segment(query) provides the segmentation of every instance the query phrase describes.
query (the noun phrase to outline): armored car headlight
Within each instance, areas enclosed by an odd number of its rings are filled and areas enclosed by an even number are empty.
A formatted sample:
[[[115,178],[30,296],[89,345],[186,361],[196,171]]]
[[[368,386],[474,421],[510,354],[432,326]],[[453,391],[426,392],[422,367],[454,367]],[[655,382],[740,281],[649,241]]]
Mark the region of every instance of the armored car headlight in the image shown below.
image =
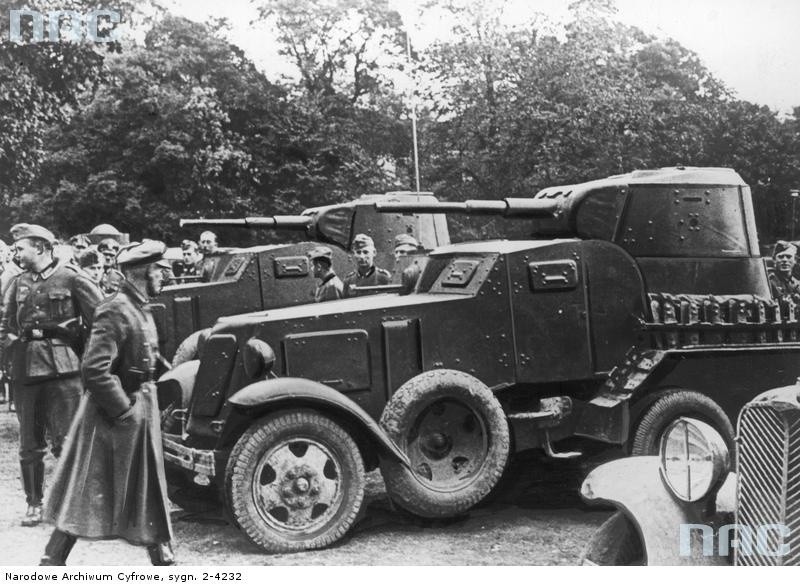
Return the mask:
[[[250,338],[245,345],[243,352],[243,364],[245,372],[247,376],[254,379],[264,377],[273,367],[275,360],[275,354],[271,347],[265,342],[256,338]]]
[[[706,496],[712,488],[716,486],[724,473],[729,470],[729,455],[727,447],[722,437],[713,427],[699,420],[681,417],[668,427],[662,437],[660,449],[660,467],[662,478],[675,496],[686,502],[695,502]]]

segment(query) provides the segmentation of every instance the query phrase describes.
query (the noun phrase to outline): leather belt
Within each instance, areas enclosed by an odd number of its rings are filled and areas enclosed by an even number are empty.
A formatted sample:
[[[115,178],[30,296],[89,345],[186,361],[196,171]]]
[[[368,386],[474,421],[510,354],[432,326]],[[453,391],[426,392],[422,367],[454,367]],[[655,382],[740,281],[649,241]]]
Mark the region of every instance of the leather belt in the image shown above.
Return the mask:
[[[35,340],[53,339],[60,338],[65,338],[67,334],[63,330],[55,328],[24,328],[22,332],[21,339],[25,342]]]

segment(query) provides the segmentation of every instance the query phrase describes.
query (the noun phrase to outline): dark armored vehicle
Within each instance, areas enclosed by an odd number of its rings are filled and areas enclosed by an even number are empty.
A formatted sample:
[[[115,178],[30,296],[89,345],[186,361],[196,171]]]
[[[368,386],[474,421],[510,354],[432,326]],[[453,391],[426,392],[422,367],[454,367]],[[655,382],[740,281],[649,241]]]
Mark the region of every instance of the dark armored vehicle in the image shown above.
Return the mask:
[[[760,255],[749,188],[733,170],[677,168],[637,172],[578,185],[548,188],[529,198],[434,204],[376,203],[386,213],[452,212],[514,216],[533,223],[532,240],[479,242],[444,246],[433,251],[412,294],[373,296],[222,318],[214,327],[199,363],[161,382],[164,396],[191,389],[184,434],[165,437],[165,455],[174,481],[213,485],[222,493],[233,518],[252,540],[271,551],[325,546],[342,536],[356,517],[364,492],[364,470],[380,466],[391,498],[412,513],[436,517],[461,513],[485,497],[501,477],[511,449],[539,448],[552,458],[576,457],[599,445],[622,445],[639,454],[655,453],[666,428],[686,414],[708,423],[730,443],[733,437],[731,418],[758,391],[789,382],[800,354],[794,303],[770,298],[766,268]]]
[[[310,242],[282,244],[227,250],[218,254],[209,282],[187,282],[167,287],[151,306],[159,330],[162,355],[172,358],[181,343],[188,339],[178,362],[191,357],[197,342],[196,331],[212,326],[220,316],[308,303],[313,300],[315,282],[306,253],[321,242],[334,245],[333,266],[341,276],[349,271],[352,263],[345,251],[349,250],[353,237],[360,232],[371,235],[376,242],[378,266],[393,268],[394,236],[403,233],[413,234],[427,250],[450,242],[445,216],[398,214],[388,216],[375,212],[374,203],[380,201],[427,203],[437,201],[430,193],[393,192],[381,195],[365,195],[351,202],[309,209],[296,216],[277,216],[228,220],[184,220],[180,225],[225,226],[238,226],[301,232]]]

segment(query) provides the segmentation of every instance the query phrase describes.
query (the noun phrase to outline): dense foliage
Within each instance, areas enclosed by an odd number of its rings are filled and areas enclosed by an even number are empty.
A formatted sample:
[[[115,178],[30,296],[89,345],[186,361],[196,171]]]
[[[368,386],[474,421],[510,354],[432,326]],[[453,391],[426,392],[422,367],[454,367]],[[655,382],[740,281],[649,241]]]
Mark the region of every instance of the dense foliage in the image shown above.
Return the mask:
[[[273,28],[283,56],[297,70],[293,79],[269,79],[224,37],[224,23],[197,23],[156,11],[136,25],[147,32],[139,43],[45,43],[21,45],[4,42],[0,48],[0,201],[5,225],[21,220],[42,222],[65,236],[107,221],[135,235],[176,239],[178,217],[286,213],[371,192],[413,188],[410,129],[404,31],[400,17],[384,0],[259,0],[259,17]],[[582,181],[637,169],[681,164],[734,167],[754,189],[763,242],[793,234],[791,188],[798,187],[798,111],[784,119],[763,106],[740,100],[709,72],[697,56],[673,40],[658,38],[616,21],[611,0],[581,0],[571,5],[572,21],[557,27],[542,17],[507,25],[501,3],[442,0],[425,8],[445,13],[453,33],[417,55],[415,73],[423,186],[445,199],[490,198],[528,195],[545,186]],[[520,228],[464,224],[465,237]],[[38,4],[1,0],[4,7]]]

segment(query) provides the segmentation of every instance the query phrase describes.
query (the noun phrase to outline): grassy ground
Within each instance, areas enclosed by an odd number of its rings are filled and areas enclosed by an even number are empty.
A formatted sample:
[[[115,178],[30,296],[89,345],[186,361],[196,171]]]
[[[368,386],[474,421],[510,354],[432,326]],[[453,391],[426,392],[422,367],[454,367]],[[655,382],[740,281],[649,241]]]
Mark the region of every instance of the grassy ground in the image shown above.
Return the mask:
[[[214,510],[202,514],[186,512],[176,507],[172,514],[177,552],[180,564],[209,566],[232,565],[509,565],[567,565],[579,563],[581,551],[596,528],[609,516],[609,512],[585,509],[576,493],[584,472],[575,466],[542,465],[536,458],[531,457],[514,462],[509,479],[491,502],[459,519],[444,521],[422,521],[391,509],[378,473],[370,474],[367,504],[362,518],[342,542],[326,550],[283,555],[267,555],[250,543],[242,533],[225,522],[220,511]],[[50,527],[25,528],[18,526],[25,509],[17,458],[17,418],[0,404],[0,494],[5,505],[0,510],[0,565],[36,565],[51,531]],[[70,565],[147,565],[149,561],[144,550],[119,541],[101,542],[79,541],[69,559]],[[48,458],[48,477],[52,472],[53,460]]]

